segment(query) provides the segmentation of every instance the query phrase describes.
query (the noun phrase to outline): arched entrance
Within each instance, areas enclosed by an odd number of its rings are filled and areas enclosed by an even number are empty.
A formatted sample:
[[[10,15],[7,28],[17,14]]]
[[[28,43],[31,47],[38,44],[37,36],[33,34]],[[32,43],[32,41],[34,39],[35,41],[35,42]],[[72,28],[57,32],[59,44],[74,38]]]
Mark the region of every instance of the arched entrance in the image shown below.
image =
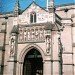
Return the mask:
[[[38,50],[34,48],[32,48],[26,55],[24,60],[23,67],[23,75],[43,75],[43,61],[42,56]]]

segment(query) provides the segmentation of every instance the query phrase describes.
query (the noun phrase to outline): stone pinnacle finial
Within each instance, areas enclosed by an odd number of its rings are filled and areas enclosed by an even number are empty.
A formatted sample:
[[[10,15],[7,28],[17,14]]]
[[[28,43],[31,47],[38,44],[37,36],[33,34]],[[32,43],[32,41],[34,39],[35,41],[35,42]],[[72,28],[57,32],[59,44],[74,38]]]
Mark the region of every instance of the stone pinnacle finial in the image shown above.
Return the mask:
[[[51,9],[55,8],[54,4],[54,0],[47,0],[47,10],[51,8]]]
[[[55,9],[54,0],[49,0],[49,7],[48,5],[49,12],[55,12]]]
[[[20,7],[19,0],[16,0],[16,2],[14,12],[14,16],[17,17],[21,12]]]
[[[50,0],[50,7],[54,7],[54,0]]]

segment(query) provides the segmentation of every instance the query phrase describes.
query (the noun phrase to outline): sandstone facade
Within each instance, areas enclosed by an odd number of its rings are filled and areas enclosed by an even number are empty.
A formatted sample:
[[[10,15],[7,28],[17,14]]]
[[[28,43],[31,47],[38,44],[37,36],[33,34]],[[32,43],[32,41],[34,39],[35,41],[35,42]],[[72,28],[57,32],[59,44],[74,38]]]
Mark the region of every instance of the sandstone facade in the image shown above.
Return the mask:
[[[14,14],[13,13],[3,14],[0,15],[0,73],[1,73],[0,75],[36,75],[60,75],[62,72],[62,75],[75,75],[75,7],[74,9],[75,5],[74,4],[70,4],[66,5],[56,6],[56,10],[55,11],[54,7],[49,7],[48,10],[45,9],[41,7],[34,2],[28,6],[28,8],[23,11],[20,15],[14,16]],[[40,62],[36,62],[35,61],[35,60],[38,59],[36,60]],[[34,70],[36,71],[35,74],[34,74]],[[33,64],[34,61],[35,63],[36,64]],[[37,66],[37,64],[38,64],[40,65]],[[43,65],[42,66],[42,67],[39,66]],[[36,67],[37,69],[34,68]],[[15,13],[17,13],[16,11]],[[33,60],[33,62],[31,61]]]

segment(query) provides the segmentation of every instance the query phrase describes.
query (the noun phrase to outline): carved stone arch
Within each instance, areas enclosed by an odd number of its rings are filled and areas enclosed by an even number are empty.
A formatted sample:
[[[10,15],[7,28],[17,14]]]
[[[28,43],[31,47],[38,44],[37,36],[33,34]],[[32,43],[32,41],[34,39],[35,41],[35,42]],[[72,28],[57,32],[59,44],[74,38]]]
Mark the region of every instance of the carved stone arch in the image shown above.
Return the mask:
[[[26,46],[21,52],[19,56],[19,61],[22,62],[23,62],[26,55],[30,50],[34,48],[39,51],[42,56],[44,62],[45,58],[45,55],[43,49],[36,44],[30,44]]]
[[[18,59],[18,75],[23,75],[22,72],[23,74],[22,70],[23,72],[23,65],[26,54],[32,49],[34,48],[39,51],[42,57],[44,63],[45,57],[45,55],[43,49],[36,44],[30,44],[26,46],[21,52]]]

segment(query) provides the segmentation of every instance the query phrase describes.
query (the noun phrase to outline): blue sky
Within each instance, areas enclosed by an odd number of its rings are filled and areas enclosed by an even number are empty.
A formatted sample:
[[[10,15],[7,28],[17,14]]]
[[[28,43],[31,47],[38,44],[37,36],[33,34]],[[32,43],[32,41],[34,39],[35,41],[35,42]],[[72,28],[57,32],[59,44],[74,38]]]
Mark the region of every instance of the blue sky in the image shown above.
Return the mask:
[[[16,0],[0,0],[0,12],[9,12],[14,10],[14,8]],[[22,10],[23,10],[31,3],[32,3],[33,0],[20,0],[20,5]],[[66,4],[71,3],[75,3],[75,0],[54,0],[56,6],[57,5]],[[46,0],[35,0],[36,3],[42,7],[45,7],[46,5]]]

